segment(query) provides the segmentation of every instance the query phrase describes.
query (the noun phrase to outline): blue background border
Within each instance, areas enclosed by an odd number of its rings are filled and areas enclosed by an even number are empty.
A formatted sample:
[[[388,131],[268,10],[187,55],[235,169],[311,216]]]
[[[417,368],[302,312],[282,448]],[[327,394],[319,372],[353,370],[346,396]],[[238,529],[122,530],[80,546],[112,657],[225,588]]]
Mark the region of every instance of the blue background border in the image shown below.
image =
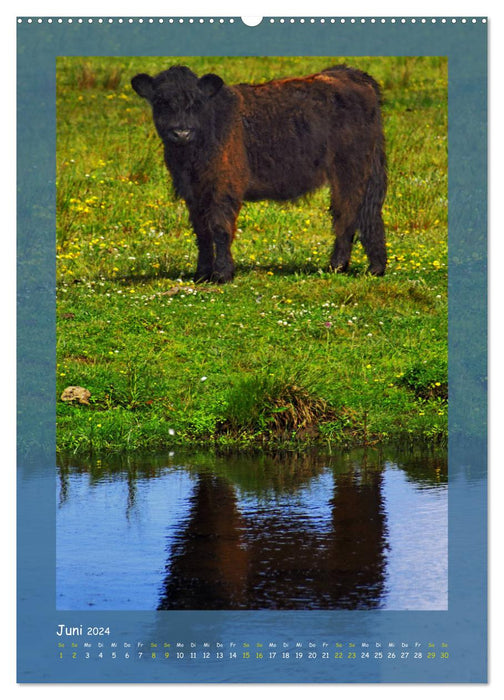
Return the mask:
[[[237,662],[225,665],[169,665],[135,662],[106,662],[85,667],[57,661],[56,624],[110,625],[117,640],[150,640],[164,635],[176,640],[229,639],[231,634],[239,641],[332,640],[395,640],[448,641],[451,660],[430,665],[382,663],[305,666],[301,682],[485,682],[487,670],[486,521],[487,497],[486,397],[487,181],[487,26],[482,20],[462,22],[401,19],[372,22],[368,19],[304,22],[264,18],[259,27],[246,27],[239,18],[189,23],[189,18],[149,22],[87,21],[21,19],[18,25],[18,555],[18,681],[23,682],[293,682],[292,672],[284,665]],[[55,145],[56,137],[55,62],[58,55],[265,55],[339,55],[351,56],[447,55],[449,70],[449,385],[450,389],[449,498],[449,610],[445,612],[291,612],[55,613],[55,480]]]

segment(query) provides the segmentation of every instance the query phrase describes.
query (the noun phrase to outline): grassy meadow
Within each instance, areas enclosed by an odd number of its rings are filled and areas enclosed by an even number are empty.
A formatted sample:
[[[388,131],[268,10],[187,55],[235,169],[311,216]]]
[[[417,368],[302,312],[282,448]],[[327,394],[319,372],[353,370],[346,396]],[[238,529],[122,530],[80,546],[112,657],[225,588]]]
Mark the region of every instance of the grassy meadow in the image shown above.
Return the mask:
[[[158,450],[177,445],[213,445],[232,448],[302,448],[312,444],[351,445],[404,441],[444,444],[447,439],[447,60],[435,57],[363,58],[263,58],[98,58],[63,57],[57,61],[57,439],[60,452]],[[313,72],[342,61],[371,73],[382,84],[390,186],[384,208],[389,264],[384,278],[366,276],[367,260],[360,243],[356,242],[348,275],[328,271],[333,241],[326,188],[293,203],[244,203],[232,252],[237,265],[236,279],[228,285],[193,284],[197,250],[184,203],[175,199],[148,105],[130,87],[130,77],[139,72],[155,73],[178,61],[198,72],[217,72],[227,83],[257,81]],[[61,401],[62,391],[73,384],[91,392],[88,403]]]

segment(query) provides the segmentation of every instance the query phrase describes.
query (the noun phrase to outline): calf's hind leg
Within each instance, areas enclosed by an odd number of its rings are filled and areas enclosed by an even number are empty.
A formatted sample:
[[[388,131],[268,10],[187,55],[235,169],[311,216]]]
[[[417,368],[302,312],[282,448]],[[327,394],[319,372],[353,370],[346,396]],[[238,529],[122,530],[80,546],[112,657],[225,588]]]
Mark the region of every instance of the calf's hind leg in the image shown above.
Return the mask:
[[[347,271],[351,255],[356,229],[355,217],[349,212],[347,207],[343,207],[341,199],[337,190],[333,186],[332,190],[330,212],[332,217],[333,231],[335,235],[334,248],[331,256],[330,265],[333,270],[341,273]]]
[[[362,220],[359,222],[360,236],[362,244],[369,260],[368,272],[373,275],[378,276],[384,275],[387,261],[384,226],[381,213],[377,213],[373,220]]]
[[[346,272],[348,268],[352,250],[356,229],[355,224],[341,227],[340,231],[336,235],[333,251],[331,257],[330,265],[333,270],[339,273]]]

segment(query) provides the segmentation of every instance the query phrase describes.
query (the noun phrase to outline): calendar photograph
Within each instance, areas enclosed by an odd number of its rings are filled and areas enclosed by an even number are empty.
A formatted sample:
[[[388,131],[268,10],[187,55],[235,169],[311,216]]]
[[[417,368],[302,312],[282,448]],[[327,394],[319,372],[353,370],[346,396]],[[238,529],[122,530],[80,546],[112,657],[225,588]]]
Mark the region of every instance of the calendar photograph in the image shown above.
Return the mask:
[[[486,682],[486,21],[482,19],[265,18],[254,27],[237,18],[23,18],[18,18],[18,169],[25,184],[18,194],[18,565],[18,682],[267,683]],[[36,659],[25,654],[27,639],[41,646]]]

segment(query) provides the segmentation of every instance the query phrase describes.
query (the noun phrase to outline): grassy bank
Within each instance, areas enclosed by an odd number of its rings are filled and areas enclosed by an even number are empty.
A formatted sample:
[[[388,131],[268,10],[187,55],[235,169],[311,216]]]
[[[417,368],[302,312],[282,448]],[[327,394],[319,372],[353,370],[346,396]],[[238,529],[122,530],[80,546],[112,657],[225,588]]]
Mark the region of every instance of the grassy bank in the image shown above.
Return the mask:
[[[179,59],[199,73],[215,71],[231,83],[313,72],[342,60],[368,71],[382,83],[390,183],[385,209],[389,265],[384,279],[366,277],[367,259],[357,242],[348,275],[334,275],[327,270],[332,243],[327,191],[323,190],[295,203],[260,202],[243,206],[233,249],[238,273],[229,285],[194,285],[190,279],[196,265],[196,248],[184,203],[174,199],[147,105],[129,87],[129,78],[137,72],[157,72],[175,61],[164,59],[63,58],[58,60],[57,219],[57,390],[58,448],[63,451],[158,449],[175,445],[214,444],[232,446],[303,446],[321,441],[332,444],[359,444],[403,439],[445,442],[447,434],[447,65],[442,58],[313,58]],[[90,393],[89,404],[59,400],[68,385],[84,386]]]

